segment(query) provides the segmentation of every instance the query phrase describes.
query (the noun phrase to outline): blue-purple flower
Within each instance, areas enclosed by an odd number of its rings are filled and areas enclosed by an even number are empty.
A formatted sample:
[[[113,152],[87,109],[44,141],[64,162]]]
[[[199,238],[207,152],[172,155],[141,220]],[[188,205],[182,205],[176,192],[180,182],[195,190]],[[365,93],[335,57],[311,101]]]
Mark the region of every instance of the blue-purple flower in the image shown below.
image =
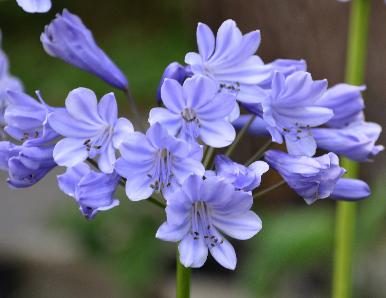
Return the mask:
[[[325,125],[335,128],[339,128],[344,127],[350,124],[359,120],[363,120],[363,116],[364,102],[362,97],[361,92],[365,90],[365,86],[355,86],[347,84],[341,83],[343,84],[338,84],[328,89],[323,95],[316,103],[317,105],[331,109],[334,113],[334,115]]]
[[[9,90],[7,92],[7,97],[8,105],[5,112],[4,117],[6,124],[4,129],[11,137],[29,147],[46,145],[60,136],[54,131],[52,129],[48,123],[48,116],[55,111],[61,111],[61,108],[55,108],[51,107],[44,102],[39,92],[37,92],[39,101],[22,92]]]
[[[287,77],[278,72],[275,72],[272,82],[271,90],[268,92],[268,96],[256,107],[261,109],[261,116],[265,122],[274,142],[281,143],[285,140],[288,152],[294,155],[314,156],[316,149],[316,143],[314,138],[311,133],[310,128],[322,125],[328,121],[333,115],[332,110],[324,107],[320,107],[316,105],[317,100],[322,96],[326,89],[328,81],[324,80],[314,81],[309,73],[300,71],[292,74]]]
[[[156,123],[147,130],[146,135],[136,132],[125,138],[120,147],[121,158],[117,160],[115,167],[118,174],[126,178],[126,193],[129,199],[134,201],[146,199],[150,197],[154,191],[159,191],[163,194],[173,191],[178,186],[191,174],[195,174],[203,176],[205,170],[201,162],[202,156],[202,151],[201,146],[190,144],[169,134],[159,123]]]
[[[210,177],[204,180],[200,176],[193,175],[185,180],[181,188],[167,196],[166,220],[157,231],[156,237],[166,241],[179,242],[178,246],[181,263],[186,267],[201,267],[205,262],[209,252],[223,267],[234,270],[237,262],[235,250],[228,240],[224,238],[224,234],[236,239],[243,240],[249,239],[259,232],[263,226],[261,220],[251,209],[253,199],[250,193],[235,190],[233,185],[217,177]]]
[[[271,167],[275,169],[281,175],[288,185],[298,193],[305,200],[307,204],[311,204],[320,199],[324,199],[330,197],[338,180],[344,175],[345,170],[339,166],[339,161],[338,156],[333,153],[329,153],[318,157],[313,158],[305,156],[295,156],[276,150],[270,150],[265,153],[265,159]]]
[[[249,192],[260,186],[261,180],[261,176],[269,170],[268,164],[263,161],[256,161],[251,164],[247,167],[238,163],[234,162],[228,157],[224,155],[217,155],[215,158],[215,174],[234,186],[237,190],[241,190]]]
[[[114,193],[121,177],[115,173],[108,174],[92,171],[88,165],[84,163],[81,163],[76,166],[68,169],[64,174],[58,176],[58,183],[61,190],[69,196],[73,197],[76,201],[82,214],[88,219],[93,219],[98,212],[109,210],[119,205],[119,200],[114,198]]]
[[[183,83],[187,78],[192,76],[192,74],[189,66],[183,66],[177,62],[171,62],[165,69],[160,81],[157,91],[157,98],[158,102],[162,102],[161,92],[161,88],[166,78],[167,79],[172,79],[177,81],[182,85]]]
[[[41,36],[41,41],[46,52],[50,55],[61,59],[68,63],[93,74],[115,87],[124,90],[128,89],[128,81],[122,72],[98,46],[95,42],[92,34],[90,30],[86,28],[79,17],[71,13],[65,9],[61,15],[57,14],[55,19],[47,26]]]
[[[255,54],[260,44],[261,38],[259,30],[253,31],[243,35],[233,20],[227,20],[219,27],[216,38],[210,27],[200,22],[197,27],[197,37],[198,53],[189,52],[185,57],[185,62],[191,66],[191,71],[195,74],[200,74],[211,78],[217,82],[222,90],[230,93],[236,96],[239,101],[250,101],[250,99],[244,98],[243,88],[246,87],[269,82],[272,76],[272,68],[265,66],[262,60]]]
[[[204,143],[213,147],[225,147],[232,143],[235,137],[235,131],[230,121],[226,117],[230,116],[236,105],[235,99],[232,95],[225,93],[220,93],[217,84],[212,80],[203,76],[195,76],[186,80],[182,87],[177,81],[169,79],[165,80],[161,90],[162,99],[166,108],[153,108],[150,112],[149,121],[151,125],[158,122],[168,129],[170,133],[188,141],[192,143],[199,139]]]
[[[114,169],[114,164],[116,159],[115,150],[119,148],[120,143],[134,131],[133,126],[130,121],[124,118],[118,118],[117,104],[113,93],[109,93],[103,96],[98,104],[96,94],[92,90],[85,88],[77,88],[70,92],[65,103],[66,109],[54,111],[50,116],[48,121],[51,127],[64,138],[57,143],[54,150],[54,159],[60,166],[72,167],[89,158],[99,157],[98,164],[101,171],[107,173],[112,173]]]
[[[10,186],[17,188],[24,188],[32,186],[38,182],[51,170],[56,166],[56,164],[52,156],[53,146],[48,146],[32,147],[15,145],[6,141],[0,142],[0,170],[8,172],[8,179],[7,181]]]
[[[343,128],[316,128],[312,129],[312,134],[316,141],[318,147],[327,151],[332,151],[338,154],[343,155],[353,160],[360,162],[369,161],[385,148],[381,145],[375,145],[378,139],[382,130],[381,126],[375,123],[369,122],[359,121],[351,124]]]
[[[26,12],[31,13],[44,13],[50,10],[52,5],[51,0],[16,0],[18,5]]]

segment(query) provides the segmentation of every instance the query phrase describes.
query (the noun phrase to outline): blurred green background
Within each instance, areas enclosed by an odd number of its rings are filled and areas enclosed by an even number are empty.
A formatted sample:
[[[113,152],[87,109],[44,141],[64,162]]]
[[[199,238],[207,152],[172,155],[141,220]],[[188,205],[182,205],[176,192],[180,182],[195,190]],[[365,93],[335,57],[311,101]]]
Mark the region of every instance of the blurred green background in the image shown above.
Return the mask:
[[[48,103],[62,106],[68,92],[79,86],[92,88],[100,95],[113,91],[111,87],[92,76],[45,54],[39,41],[39,35],[55,14],[65,8],[79,15],[94,34],[96,40],[128,77],[134,95],[145,117],[149,108],[155,105],[155,96],[159,80],[166,65],[173,61],[183,62],[185,53],[196,49],[195,38],[195,27],[198,21],[206,22],[215,29],[225,19],[234,18],[244,32],[258,28],[262,30],[262,44],[258,54],[267,62],[277,58],[305,58],[314,78],[326,78],[333,84],[342,81],[349,6],[335,1],[299,0],[288,1],[274,0],[229,0],[195,1],[145,0],[75,1],[53,0],[54,6],[48,14],[32,15],[24,13],[13,0],[1,0],[0,5],[0,27],[3,33],[3,46],[11,62],[11,72],[22,80],[28,93],[40,90]],[[87,222],[81,217],[73,200],[65,196],[55,187],[55,176],[63,170],[59,169],[30,190],[12,191],[5,185],[5,175],[1,174],[0,215],[0,297],[103,297],[174,297],[175,245],[156,240],[153,235],[165,216],[156,208],[146,202],[136,203],[129,202],[120,190],[121,206],[98,216],[93,222]],[[210,298],[223,297],[329,297],[334,236],[334,202],[319,202],[309,207],[289,189],[284,188],[256,201],[254,208],[263,220],[263,231],[248,242],[233,242],[237,248],[239,263],[236,272],[228,272],[210,259],[204,267],[193,272],[192,297]],[[362,166],[362,175],[373,185],[374,193],[370,199],[359,204],[355,260],[355,297],[386,297],[386,237],[383,231],[386,226],[386,195],[385,156],[377,157],[377,163]],[[386,65],[386,9],[379,0],[374,2],[369,49],[366,98],[368,119],[385,125],[386,93],[384,82]],[[244,140],[235,158],[241,161],[254,152],[265,141],[249,137]],[[122,94],[115,90],[123,114],[128,114],[128,107]],[[263,187],[274,183],[276,176],[264,176]],[[385,144],[383,136],[379,142]]]

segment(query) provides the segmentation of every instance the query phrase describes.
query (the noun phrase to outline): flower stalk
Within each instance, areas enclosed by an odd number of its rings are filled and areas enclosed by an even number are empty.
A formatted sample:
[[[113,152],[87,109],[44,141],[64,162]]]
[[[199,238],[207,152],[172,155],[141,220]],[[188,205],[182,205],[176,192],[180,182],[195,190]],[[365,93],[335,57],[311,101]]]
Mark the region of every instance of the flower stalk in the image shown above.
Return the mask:
[[[177,269],[176,279],[177,277],[176,286],[176,298],[189,298],[190,296],[190,281],[191,269],[189,268],[184,267],[181,263],[179,259],[179,254],[177,249],[177,256],[176,260],[177,266],[176,271]]]
[[[347,298],[352,296],[352,274],[353,252],[353,247],[356,217],[356,205],[349,202],[337,202],[336,218],[335,247],[333,281],[332,298]],[[363,83],[367,46],[367,42],[369,26],[370,6],[371,0],[353,0],[351,9],[348,45],[346,67],[346,82],[355,85],[359,85]],[[344,158],[342,166],[348,170],[347,177],[356,178],[360,169],[357,164]]]

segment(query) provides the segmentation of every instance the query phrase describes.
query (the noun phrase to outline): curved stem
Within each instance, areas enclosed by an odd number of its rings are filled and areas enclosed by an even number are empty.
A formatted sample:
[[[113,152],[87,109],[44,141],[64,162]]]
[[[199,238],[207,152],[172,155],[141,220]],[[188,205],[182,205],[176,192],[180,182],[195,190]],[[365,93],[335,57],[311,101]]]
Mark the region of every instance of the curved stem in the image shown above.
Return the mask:
[[[129,88],[128,88],[124,90],[125,95],[129,102],[131,109],[136,121],[138,124],[141,130],[144,130],[144,125],[143,127],[142,119],[140,115],[139,111],[131,92]]]
[[[215,150],[215,148],[211,147],[209,147],[206,152],[203,164],[205,168],[206,170],[208,166],[209,165]]]
[[[247,166],[254,162],[256,160],[260,159],[268,148],[271,146],[272,142],[272,140],[270,139],[253,155],[245,164]]]
[[[253,197],[255,199],[259,197],[263,196],[272,191],[275,190],[280,187],[286,184],[287,183],[283,180],[261,191],[254,194]]]
[[[348,298],[352,296],[352,279],[353,247],[355,235],[356,209],[356,204],[347,202],[337,202],[336,216],[335,247],[332,298]],[[363,83],[369,24],[370,6],[370,0],[353,0],[351,9],[348,45],[346,67],[346,82],[352,84],[359,85]],[[344,158],[342,166],[348,171],[347,177],[357,178],[359,169],[357,164]]]
[[[178,250],[177,248],[176,261],[177,265],[176,276],[176,298],[189,298],[190,296],[190,281],[191,269],[185,267],[180,263]]]
[[[248,130],[251,125],[255,119],[256,117],[256,115],[252,115],[250,119],[248,121],[242,128],[237,135],[234,141],[230,147],[227,150],[225,154],[226,156],[230,156],[233,152],[240,141],[244,135]]]

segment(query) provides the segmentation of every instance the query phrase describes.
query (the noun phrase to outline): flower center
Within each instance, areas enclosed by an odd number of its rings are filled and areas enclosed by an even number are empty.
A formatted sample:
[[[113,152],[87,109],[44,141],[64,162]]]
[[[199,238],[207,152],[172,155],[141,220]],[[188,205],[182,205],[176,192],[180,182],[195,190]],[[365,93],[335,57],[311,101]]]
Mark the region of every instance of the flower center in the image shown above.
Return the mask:
[[[183,117],[185,121],[190,122],[196,121],[197,120],[197,116],[196,113],[193,109],[189,108],[185,108],[182,112],[182,117]]]
[[[149,177],[153,178],[153,184],[150,186],[155,190],[162,191],[165,187],[169,187],[171,183],[171,179],[173,178],[172,167],[172,155],[168,150],[164,148],[157,151],[153,169],[153,172],[148,174]]]
[[[203,237],[208,247],[214,247],[223,243],[224,239],[218,237],[222,237],[220,235],[212,224],[210,207],[208,206],[206,202],[199,201],[192,204],[192,222],[191,233],[195,241]]]

